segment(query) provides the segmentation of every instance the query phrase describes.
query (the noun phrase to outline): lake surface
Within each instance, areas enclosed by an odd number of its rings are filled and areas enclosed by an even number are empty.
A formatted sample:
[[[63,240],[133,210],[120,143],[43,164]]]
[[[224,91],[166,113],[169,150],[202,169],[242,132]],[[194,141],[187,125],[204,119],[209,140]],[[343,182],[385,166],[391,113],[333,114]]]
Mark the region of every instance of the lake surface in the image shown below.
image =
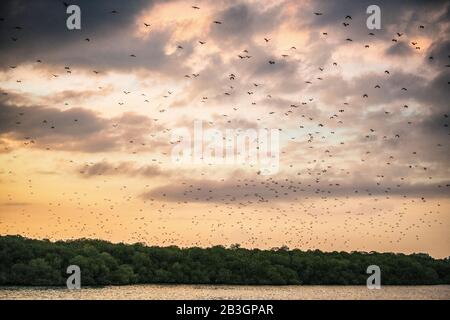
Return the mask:
[[[176,300],[185,299],[263,299],[300,300],[323,299],[331,300],[340,299],[439,299],[450,300],[450,285],[428,286],[383,286],[378,290],[370,290],[363,286],[239,286],[217,285],[134,285],[130,286],[110,286],[99,288],[91,288],[87,287],[76,291],[70,291],[65,288],[31,287],[0,287],[0,299],[94,299],[145,299],[149,300],[160,299],[172,299]]]

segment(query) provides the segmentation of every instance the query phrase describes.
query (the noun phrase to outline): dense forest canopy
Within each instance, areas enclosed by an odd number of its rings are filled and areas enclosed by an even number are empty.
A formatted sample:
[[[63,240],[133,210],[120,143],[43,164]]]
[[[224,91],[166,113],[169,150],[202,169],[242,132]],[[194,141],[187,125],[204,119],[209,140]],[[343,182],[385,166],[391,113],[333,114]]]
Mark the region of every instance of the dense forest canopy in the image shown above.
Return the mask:
[[[149,247],[142,244],[115,244],[104,241],[83,239],[71,241],[51,242],[47,240],[36,240],[24,238],[20,236],[0,236],[0,285],[65,285],[67,277],[66,268],[70,265],[80,265],[82,285],[120,285],[140,283],[226,284],[279,285],[295,284],[318,285],[364,285],[368,276],[365,271],[369,265],[378,265],[381,269],[381,280],[384,285],[450,284],[450,259],[434,259],[426,254],[403,254],[367,252],[331,252],[290,250],[286,247],[276,248],[271,250],[247,249],[234,245],[229,248],[218,246],[207,248]]]

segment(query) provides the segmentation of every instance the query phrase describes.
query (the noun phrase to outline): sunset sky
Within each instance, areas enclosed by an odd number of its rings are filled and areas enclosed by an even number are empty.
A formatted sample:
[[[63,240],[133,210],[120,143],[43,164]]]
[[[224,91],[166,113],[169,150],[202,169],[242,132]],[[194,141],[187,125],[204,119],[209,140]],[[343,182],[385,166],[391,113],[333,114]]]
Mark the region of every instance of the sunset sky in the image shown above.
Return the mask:
[[[354,251],[424,252],[436,257],[450,257],[450,119],[450,5],[448,1],[241,1],[118,1],[66,1],[81,8],[81,30],[66,29],[66,8],[63,1],[0,1],[0,235],[18,234],[33,238],[63,239],[98,238],[116,242],[141,242],[151,245],[206,246],[238,243],[247,248],[270,248],[285,245],[291,248]],[[195,120],[203,120],[204,127],[218,130],[277,129],[280,135],[279,171],[271,175],[262,175],[257,164],[176,163],[170,155],[177,142],[172,133],[181,128],[193,133]],[[366,8],[373,3],[381,7],[381,30],[368,30]]]

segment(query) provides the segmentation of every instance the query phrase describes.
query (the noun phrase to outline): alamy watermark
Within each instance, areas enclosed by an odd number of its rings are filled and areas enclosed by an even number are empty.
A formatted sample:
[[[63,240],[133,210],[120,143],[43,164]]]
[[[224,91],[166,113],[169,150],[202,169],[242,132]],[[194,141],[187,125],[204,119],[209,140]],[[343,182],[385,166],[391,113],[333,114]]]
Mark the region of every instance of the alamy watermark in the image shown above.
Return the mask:
[[[71,265],[67,267],[66,272],[66,273],[71,275],[67,278],[66,284],[68,289],[71,290],[77,289],[81,289],[81,270],[79,266],[77,265]]]
[[[66,12],[69,16],[66,21],[66,25],[69,30],[81,30],[81,8],[77,5],[67,5]],[[377,5],[371,5],[366,8],[366,13],[370,15],[366,21],[366,25],[368,29],[372,30],[377,29],[377,30],[381,29],[381,8]]]
[[[372,30],[377,29],[377,30],[381,29],[381,10],[379,6],[377,5],[371,5],[367,7],[366,12],[366,13],[371,15],[366,19],[366,25],[368,29]]]
[[[366,284],[368,289],[381,289],[381,270],[379,266],[375,265],[369,265],[366,271],[367,274],[371,274],[367,279],[367,280]]]
[[[68,7],[67,5],[66,13],[71,15],[67,18],[66,23],[66,25],[69,30],[80,30],[81,28],[81,10],[79,6],[77,5],[69,5]]]
[[[66,283],[68,290],[77,290],[81,289],[81,268],[77,265],[71,265],[66,268],[66,273],[71,275],[67,279]],[[371,265],[366,268],[366,273],[371,275],[367,278],[366,285],[369,290],[377,289],[381,289],[381,268],[377,265]]]
[[[222,130],[211,128],[204,130],[202,121],[194,121],[193,135],[188,128],[178,128],[172,131],[172,135],[171,142],[173,145],[171,156],[173,163],[182,164],[233,165],[248,165],[256,167],[259,169],[258,173],[262,175],[271,175],[277,173],[279,169],[279,129],[273,129],[264,128],[254,129],[228,129]]]

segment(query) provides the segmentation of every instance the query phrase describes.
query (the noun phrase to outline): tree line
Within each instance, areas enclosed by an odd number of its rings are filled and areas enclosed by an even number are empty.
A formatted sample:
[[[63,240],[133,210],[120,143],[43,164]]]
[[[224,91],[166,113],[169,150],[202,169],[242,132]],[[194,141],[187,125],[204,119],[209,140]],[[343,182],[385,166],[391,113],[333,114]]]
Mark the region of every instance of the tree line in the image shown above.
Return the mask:
[[[450,258],[435,259],[426,254],[405,254],[368,252],[324,252],[317,250],[290,250],[286,247],[275,248],[271,250],[246,249],[234,244],[228,248],[221,246],[206,248],[194,247],[190,248],[146,246],[142,244],[114,244],[106,241],[85,239],[53,242],[46,240],[29,239],[19,236],[0,236],[0,285],[64,286],[67,278],[66,270],[69,265],[78,265],[81,269],[81,281],[83,286],[92,285],[117,285],[163,283],[172,284],[231,284],[254,285],[365,285],[367,277],[366,270],[369,265],[378,265],[381,269],[381,280],[383,285],[401,285],[450,284]]]

